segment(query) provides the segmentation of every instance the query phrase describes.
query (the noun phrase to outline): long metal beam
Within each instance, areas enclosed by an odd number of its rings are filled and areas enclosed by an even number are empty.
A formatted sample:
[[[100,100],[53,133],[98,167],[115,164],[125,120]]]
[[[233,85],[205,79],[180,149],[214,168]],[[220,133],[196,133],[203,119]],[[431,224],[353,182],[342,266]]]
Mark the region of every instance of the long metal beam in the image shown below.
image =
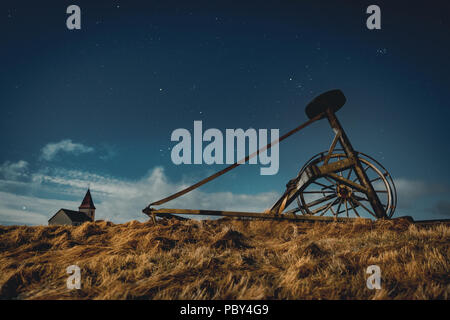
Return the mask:
[[[143,210],[144,213],[151,217],[158,216],[158,217],[171,216],[175,214],[192,215],[226,216],[229,217],[244,217],[265,219],[278,220],[316,221],[325,222],[331,222],[338,221],[340,222],[352,220],[367,220],[371,221],[371,219],[361,218],[332,217],[318,216],[312,216],[296,215],[292,213],[279,214],[255,212],[224,211],[210,210],[186,209],[154,209],[148,208]]]

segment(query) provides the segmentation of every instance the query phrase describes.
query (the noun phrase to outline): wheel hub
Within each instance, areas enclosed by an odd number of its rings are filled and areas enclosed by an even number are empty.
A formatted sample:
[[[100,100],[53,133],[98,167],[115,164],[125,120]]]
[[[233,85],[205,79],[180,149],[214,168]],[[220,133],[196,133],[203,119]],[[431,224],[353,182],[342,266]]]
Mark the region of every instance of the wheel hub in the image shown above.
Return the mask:
[[[351,197],[352,193],[352,189],[345,185],[342,184],[338,185],[336,190],[339,197],[343,199],[347,199]]]

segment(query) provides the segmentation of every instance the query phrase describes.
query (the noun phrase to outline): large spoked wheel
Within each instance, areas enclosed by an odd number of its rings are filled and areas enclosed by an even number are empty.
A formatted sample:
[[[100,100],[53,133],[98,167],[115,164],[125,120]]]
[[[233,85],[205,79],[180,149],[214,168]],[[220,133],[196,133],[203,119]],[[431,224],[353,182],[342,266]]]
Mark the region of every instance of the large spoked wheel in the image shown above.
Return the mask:
[[[319,216],[330,215],[337,216],[341,215],[349,217],[366,217],[377,218],[365,194],[328,176],[324,176],[310,181],[307,186],[297,197],[298,209],[303,215],[314,215]],[[392,178],[388,171],[377,161],[364,153],[357,152],[357,156],[384,208],[387,218],[392,218],[396,207],[397,197],[395,186]],[[300,174],[310,165],[322,166],[327,152],[325,151],[311,158],[303,167]],[[335,173],[348,180],[361,184],[353,168],[335,172]],[[347,158],[346,154],[341,150],[336,149],[330,157],[328,163],[342,160]]]

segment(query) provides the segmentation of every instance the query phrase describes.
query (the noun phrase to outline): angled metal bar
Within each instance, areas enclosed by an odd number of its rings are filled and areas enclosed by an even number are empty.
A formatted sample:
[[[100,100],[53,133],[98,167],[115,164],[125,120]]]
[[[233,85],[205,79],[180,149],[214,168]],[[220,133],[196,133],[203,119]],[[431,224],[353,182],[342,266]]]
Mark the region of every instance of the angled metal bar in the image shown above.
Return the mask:
[[[362,165],[358,158],[356,153],[353,148],[346,134],[336,116],[331,108],[328,108],[326,111],[327,118],[332,128],[336,134],[340,132],[340,143],[348,157],[352,160],[355,161],[354,170],[360,181],[362,185],[366,188],[365,192],[370,202],[371,206],[374,211],[377,218],[386,218],[386,212],[383,207],[378,196],[375,192],[373,187]]]
[[[348,186],[356,189],[361,192],[366,193],[367,189],[363,186],[352,181],[342,177],[334,173],[330,173],[327,175],[338,181]]]
[[[332,144],[331,144],[327,154],[323,162],[326,165],[330,159],[331,157],[331,155],[334,150],[336,145],[339,140],[340,136],[340,133],[337,133],[333,139]]]

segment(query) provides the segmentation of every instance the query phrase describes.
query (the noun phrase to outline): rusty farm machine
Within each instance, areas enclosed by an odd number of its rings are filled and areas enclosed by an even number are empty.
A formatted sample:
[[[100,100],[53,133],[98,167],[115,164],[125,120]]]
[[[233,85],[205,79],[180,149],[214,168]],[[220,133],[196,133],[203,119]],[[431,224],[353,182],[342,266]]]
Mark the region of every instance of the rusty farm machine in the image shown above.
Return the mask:
[[[393,216],[396,206],[397,198],[395,186],[392,178],[388,171],[376,160],[365,154],[354,150],[349,139],[335,114],[347,101],[341,90],[332,90],[319,95],[307,105],[305,111],[309,120],[254,153],[216,173],[172,195],[148,205],[143,211],[156,222],[156,217],[173,217],[180,214],[195,215],[222,216],[248,218],[326,221],[340,221],[355,218],[368,217],[378,219],[388,219]],[[154,206],[159,206],[183,195],[220,176],[246,162],[260,152],[266,150],[316,121],[325,118],[327,119],[335,135],[329,149],[314,156],[303,166],[297,176],[289,181],[283,194],[272,207],[262,212],[250,212],[180,209],[155,209]],[[286,210],[293,203],[295,208]]]

